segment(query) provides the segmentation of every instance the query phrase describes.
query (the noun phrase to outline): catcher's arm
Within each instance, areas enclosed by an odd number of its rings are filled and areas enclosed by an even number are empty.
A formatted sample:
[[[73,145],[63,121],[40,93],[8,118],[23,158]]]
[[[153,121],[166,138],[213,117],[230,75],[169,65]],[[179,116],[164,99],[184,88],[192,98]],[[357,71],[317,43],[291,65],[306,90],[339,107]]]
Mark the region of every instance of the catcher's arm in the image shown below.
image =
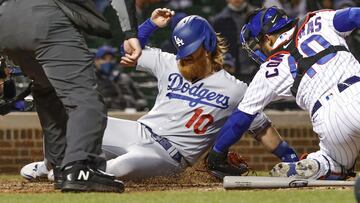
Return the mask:
[[[278,132],[271,124],[272,123],[268,123],[263,127],[259,129],[250,131],[250,132],[256,140],[262,143],[268,150],[270,152],[276,156],[284,162],[294,162],[299,161],[299,159],[294,149],[290,146],[289,146],[287,142],[283,140]]]
[[[244,167],[235,167],[227,162],[227,152],[230,146],[238,141],[242,136],[249,128],[251,124],[254,120],[256,116],[248,114],[239,110],[235,110],[222,128],[214,146],[209,154],[207,161],[209,171],[214,171],[218,173],[222,172],[229,175],[240,175],[244,173],[249,169],[246,166],[246,171],[244,171]],[[291,162],[298,161],[298,158],[295,152],[286,142],[281,140],[280,136],[275,129],[271,126],[271,122],[268,121],[259,126],[258,129],[254,129],[250,131],[256,139],[262,142],[272,153],[278,157],[283,161],[287,162]]]

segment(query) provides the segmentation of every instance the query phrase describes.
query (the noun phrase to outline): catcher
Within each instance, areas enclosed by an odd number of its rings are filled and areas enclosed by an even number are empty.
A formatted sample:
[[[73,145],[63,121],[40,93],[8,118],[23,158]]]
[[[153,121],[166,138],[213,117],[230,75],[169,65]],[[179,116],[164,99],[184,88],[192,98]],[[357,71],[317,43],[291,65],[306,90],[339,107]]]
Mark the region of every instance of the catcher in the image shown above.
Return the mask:
[[[354,175],[353,169],[360,147],[360,112],[359,108],[360,82],[360,64],[348,50],[346,42],[344,38],[355,29],[360,27],[360,8],[354,7],[335,11],[329,10],[323,10],[309,13],[302,18],[292,19],[282,10],[275,7],[258,9],[250,15],[247,24],[243,26],[240,40],[250,56],[261,64],[260,69],[255,76],[238,108],[230,117],[219,134],[219,138],[211,151],[215,154],[221,154],[226,152],[230,146],[240,139],[242,134],[246,131],[257,114],[261,113],[270,102],[285,98],[295,98],[298,105],[309,112],[314,132],[320,137],[319,150],[310,154],[303,160],[291,163],[279,163],[269,172],[273,176],[278,176],[320,179],[333,179],[340,180]],[[216,158],[209,156],[209,162]]]
[[[138,61],[133,61],[126,55],[121,58],[121,63],[127,66],[136,66],[137,70],[148,72],[157,78],[159,91],[154,107],[145,115],[136,121],[109,118],[103,141],[103,147],[107,160],[106,172],[127,180],[140,179],[156,176],[166,176],[181,172],[187,167],[193,165],[213,144],[220,129],[224,124],[229,115],[234,111],[244,95],[247,85],[238,80],[222,69],[223,65],[223,56],[226,51],[224,40],[216,34],[208,22],[200,16],[193,15],[184,18],[177,24],[172,33],[173,42],[178,51],[176,56],[154,48],[145,48]],[[151,18],[144,22],[139,28],[139,39],[144,46],[149,37],[157,28],[166,26],[175,13],[169,9],[156,9],[152,14]],[[238,159],[237,155],[231,154],[232,159],[231,163],[225,160],[221,164],[221,169],[209,167],[213,173],[219,177],[226,175],[240,175],[248,171],[247,164]],[[261,140],[269,150],[274,152],[283,160],[295,153],[290,147],[279,155],[278,146],[284,147],[284,143],[277,133],[267,133]],[[43,161],[27,165],[20,171],[23,178],[32,179],[45,175],[48,171]],[[256,116],[250,130],[257,138],[271,123],[263,113]]]
[[[7,65],[5,57],[0,56],[0,115],[4,116],[12,111],[18,111],[23,112],[32,110],[34,106],[32,100],[25,99],[31,92],[32,83],[31,82],[23,92],[17,93],[15,82],[15,77],[19,76],[23,76],[23,74],[19,68],[15,67],[11,67]]]

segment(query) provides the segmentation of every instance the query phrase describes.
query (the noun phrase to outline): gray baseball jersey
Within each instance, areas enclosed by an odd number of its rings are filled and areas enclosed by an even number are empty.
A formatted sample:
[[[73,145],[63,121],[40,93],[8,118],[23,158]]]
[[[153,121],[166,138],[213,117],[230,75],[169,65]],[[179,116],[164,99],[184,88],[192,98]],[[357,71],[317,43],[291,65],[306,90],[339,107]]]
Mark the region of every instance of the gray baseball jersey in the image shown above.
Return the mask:
[[[213,143],[217,133],[221,128],[228,117],[242,99],[247,87],[248,86],[223,70],[217,72],[193,84],[183,78],[179,72],[175,55],[163,52],[159,49],[149,48],[145,50],[138,63],[137,69],[151,73],[158,79],[158,86],[159,92],[154,106],[150,112],[138,120],[140,122],[150,127],[156,134],[167,137],[178,149],[188,162],[194,163],[200,155],[210,147]],[[263,124],[266,120],[264,114],[260,114],[252,126],[255,127]]]

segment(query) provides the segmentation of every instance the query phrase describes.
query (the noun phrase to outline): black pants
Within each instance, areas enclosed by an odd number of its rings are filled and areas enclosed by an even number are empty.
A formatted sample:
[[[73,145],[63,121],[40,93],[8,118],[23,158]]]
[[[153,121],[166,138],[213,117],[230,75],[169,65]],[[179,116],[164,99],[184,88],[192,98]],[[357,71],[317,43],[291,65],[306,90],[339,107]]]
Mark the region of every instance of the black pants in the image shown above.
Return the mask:
[[[52,0],[8,0],[0,6],[0,47],[14,62],[18,64],[29,77],[34,80],[33,95],[44,134],[45,150],[45,158],[52,164],[64,166],[72,161],[87,160],[101,169],[105,169],[106,164],[101,151],[102,139],[107,120],[105,106],[101,96],[96,90],[96,84],[93,60],[93,56],[89,51],[82,35],[73,25]]]

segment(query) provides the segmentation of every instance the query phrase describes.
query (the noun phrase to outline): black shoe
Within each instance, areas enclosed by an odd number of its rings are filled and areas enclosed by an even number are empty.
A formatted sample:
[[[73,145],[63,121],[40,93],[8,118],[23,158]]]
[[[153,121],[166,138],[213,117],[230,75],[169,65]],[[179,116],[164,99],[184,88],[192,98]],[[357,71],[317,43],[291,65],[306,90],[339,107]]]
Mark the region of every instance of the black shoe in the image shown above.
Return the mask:
[[[75,163],[74,165],[66,167],[62,173],[63,177],[63,181],[61,189],[62,192],[116,192],[120,193],[124,191],[124,185],[122,181],[115,180],[115,176],[105,173],[97,169],[91,169],[88,165]]]
[[[63,180],[61,172],[61,167],[59,166],[55,166],[53,167],[54,179],[54,189],[56,190],[60,190],[62,188]]]

